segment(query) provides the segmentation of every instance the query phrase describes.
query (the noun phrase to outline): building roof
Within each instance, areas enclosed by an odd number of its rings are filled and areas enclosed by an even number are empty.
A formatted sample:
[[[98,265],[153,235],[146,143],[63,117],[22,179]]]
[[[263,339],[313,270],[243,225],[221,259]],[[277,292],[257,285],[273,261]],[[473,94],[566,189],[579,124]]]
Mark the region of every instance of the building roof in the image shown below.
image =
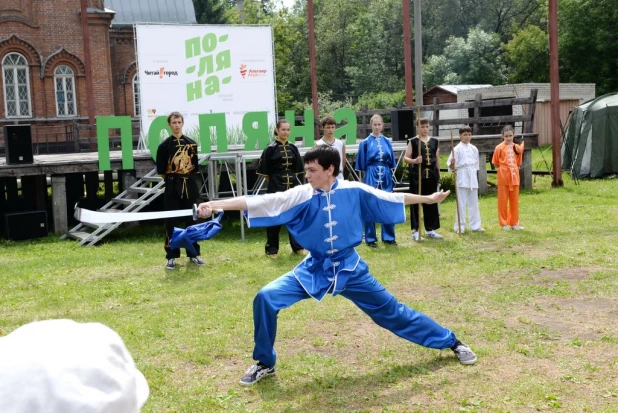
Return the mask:
[[[439,88],[452,94],[457,95],[459,91],[464,90],[483,88],[493,86],[489,84],[483,84],[481,85],[437,85],[432,87],[423,93],[425,94],[434,89]]]
[[[197,24],[194,7],[192,0],[105,0],[104,5],[106,9],[111,9],[116,13],[111,25],[131,25],[135,23],[169,23],[192,24]]]

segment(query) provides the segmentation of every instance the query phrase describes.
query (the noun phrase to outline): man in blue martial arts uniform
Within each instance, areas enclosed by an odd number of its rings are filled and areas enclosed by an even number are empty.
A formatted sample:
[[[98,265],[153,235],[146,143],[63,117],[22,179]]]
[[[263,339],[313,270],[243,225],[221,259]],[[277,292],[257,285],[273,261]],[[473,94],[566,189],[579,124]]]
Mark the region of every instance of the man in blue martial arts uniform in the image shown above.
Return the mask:
[[[245,210],[249,227],[263,227],[286,224],[291,234],[310,254],[291,271],[268,284],[259,291],[253,303],[255,344],[253,356],[257,363],[248,369],[239,383],[250,386],[264,377],[275,373],[276,353],[274,349],[278,312],[301,300],[311,297],[321,301],[328,292],[348,298],[382,327],[405,339],[426,347],[440,349],[452,349],[462,364],[475,364],[476,357],[469,347],[458,340],[453,332],[441,326],[427,316],[400,303],[372,276],[367,265],[356,252],[355,247],[361,244],[363,232],[362,221],[392,224],[405,222],[405,205],[420,203],[439,203],[450,194],[442,191],[426,196],[405,193],[388,193],[357,182],[337,180],[340,162],[338,151],[328,146],[318,146],[308,151],[304,157],[306,184],[282,192],[251,197],[244,197],[206,202],[199,205],[198,212],[201,217],[209,217],[215,210]]]

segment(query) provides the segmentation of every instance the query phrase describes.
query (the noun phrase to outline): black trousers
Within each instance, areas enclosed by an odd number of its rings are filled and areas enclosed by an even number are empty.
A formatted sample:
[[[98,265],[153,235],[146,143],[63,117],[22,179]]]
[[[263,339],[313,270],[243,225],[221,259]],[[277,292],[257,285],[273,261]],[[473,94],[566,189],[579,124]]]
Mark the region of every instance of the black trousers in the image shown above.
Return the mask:
[[[185,228],[196,223],[193,220],[191,216],[186,217],[172,218],[165,218],[165,227],[166,233],[164,246],[166,254],[166,259],[179,258],[180,256],[180,249],[178,248],[174,249],[170,248],[170,241],[173,234],[174,227]],[[180,197],[175,191],[166,191],[164,193],[164,209],[167,211],[172,210],[189,209],[193,207],[195,200]],[[196,256],[200,256],[200,246],[197,242],[192,244],[196,252]],[[192,257],[194,255],[190,255],[187,251],[187,256]]]
[[[422,204],[423,210],[423,218],[425,230],[428,231],[436,230],[440,228],[440,224],[438,204]],[[430,175],[428,178],[421,178],[421,195],[430,195],[437,191],[438,180]],[[415,204],[410,206],[410,222],[412,231],[418,231],[419,227],[419,222],[418,218],[419,214],[419,204]],[[414,179],[411,184],[411,188],[410,192],[414,194],[418,194],[418,180]]]
[[[279,250],[279,236],[281,225],[276,226],[266,227],[267,237],[267,241],[265,245],[265,252],[269,255],[273,254],[277,254]],[[293,251],[296,252],[304,248],[297,243],[293,237],[289,232],[289,241]]]

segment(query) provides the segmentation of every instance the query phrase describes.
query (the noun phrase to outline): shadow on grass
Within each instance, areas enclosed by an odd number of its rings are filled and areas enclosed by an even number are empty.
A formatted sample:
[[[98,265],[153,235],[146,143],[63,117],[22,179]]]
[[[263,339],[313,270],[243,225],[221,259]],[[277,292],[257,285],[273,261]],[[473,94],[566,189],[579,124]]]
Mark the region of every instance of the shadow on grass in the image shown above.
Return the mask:
[[[354,410],[356,408],[368,409],[372,407],[384,407],[386,397],[389,403],[394,405],[404,403],[415,395],[424,394],[429,391],[440,391],[429,381],[427,385],[419,384],[415,382],[404,386],[397,383],[411,379],[416,379],[420,376],[431,375],[444,367],[457,363],[456,359],[448,357],[438,357],[430,361],[409,365],[400,365],[364,374],[355,374],[351,372],[349,376],[343,376],[336,372],[332,372],[325,368],[320,376],[314,375],[313,379],[287,387],[280,381],[276,375],[261,382],[254,388],[264,400],[288,401],[296,404],[293,410],[300,411],[313,411],[317,408],[323,411],[334,411],[343,408]],[[361,395],[368,395],[360,399],[353,396],[354,394]]]
[[[178,283],[190,281],[197,278],[205,278],[208,274],[207,265],[205,266],[199,267],[188,261],[188,258],[182,257],[176,260],[176,269],[172,270],[165,269],[165,261],[163,258],[161,265],[161,272],[164,277],[162,281],[169,283]]]

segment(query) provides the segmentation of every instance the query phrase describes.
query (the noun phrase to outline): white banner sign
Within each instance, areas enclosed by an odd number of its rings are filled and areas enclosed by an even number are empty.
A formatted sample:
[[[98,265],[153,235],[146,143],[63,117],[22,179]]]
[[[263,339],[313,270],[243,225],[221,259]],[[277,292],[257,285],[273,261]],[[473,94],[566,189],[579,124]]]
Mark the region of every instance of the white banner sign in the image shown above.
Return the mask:
[[[276,121],[276,103],[272,31],[270,27],[189,25],[136,25],[138,75],[142,131],[148,131],[153,120],[159,116],[166,116],[173,111],[180,111],[185,119],[184,133],[197,141],[199,134],[198,115],[208,113],[225,113],[228,141],[232,143],[242,143],[242,116],[247,112],[268,112],[268,123],[273,126]]]

